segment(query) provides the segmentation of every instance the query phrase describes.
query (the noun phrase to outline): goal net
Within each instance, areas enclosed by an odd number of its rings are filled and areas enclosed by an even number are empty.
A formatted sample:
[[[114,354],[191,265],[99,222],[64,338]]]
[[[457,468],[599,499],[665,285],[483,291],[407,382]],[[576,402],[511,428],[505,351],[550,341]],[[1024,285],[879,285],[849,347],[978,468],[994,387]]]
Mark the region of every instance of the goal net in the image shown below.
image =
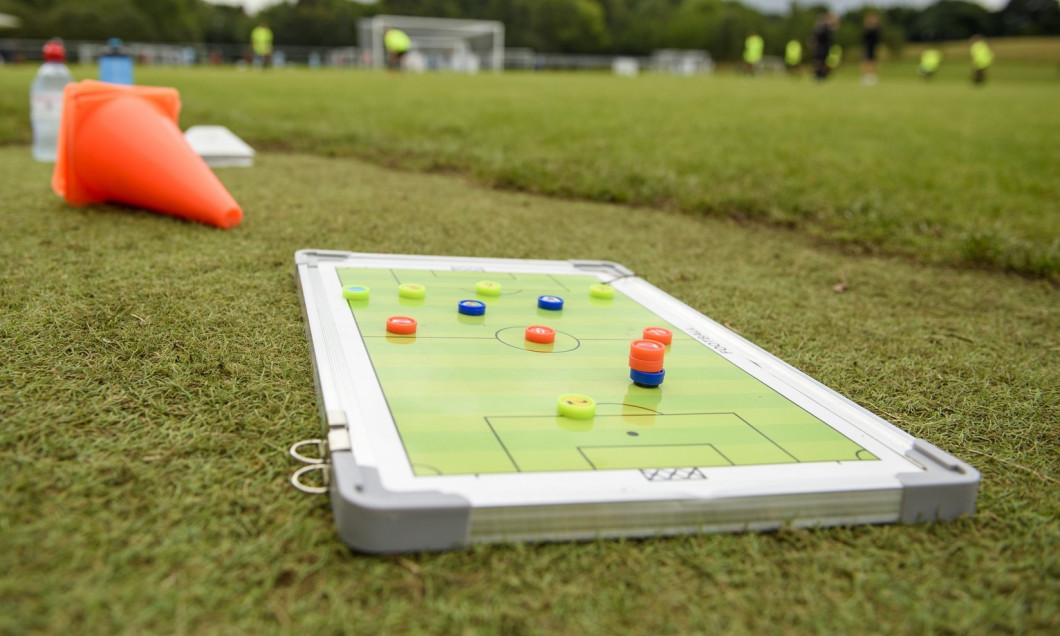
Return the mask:
[[[443,70],[472,73],[482,70],[502,71],[504,62],[504,24],[498,21],[469,20],[408,16],[379,15],[358,20],[358,43],[362,53],[364,65],[373,68],[384,68],[386,61],[386,51],[384,45],[384,32],[391,28],[405,32],[411,40],[411,47],[403,62],[409,70]]]

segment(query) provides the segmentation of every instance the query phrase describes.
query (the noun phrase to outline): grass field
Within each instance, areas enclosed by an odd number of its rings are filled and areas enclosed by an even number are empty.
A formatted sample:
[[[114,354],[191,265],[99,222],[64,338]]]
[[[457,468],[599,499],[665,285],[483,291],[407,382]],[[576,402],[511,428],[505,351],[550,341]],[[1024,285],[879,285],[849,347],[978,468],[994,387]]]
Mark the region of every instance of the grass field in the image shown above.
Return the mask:
[[[0,258],[0,479],[6,488],[0,511],[0,633],[792,633],[1055,633],[1060,627],[1060,304],[1056,287],[1057,81],[1038,67],[999,68],[985,90],[972,90],[961,76],[924,87],[895,64],[874,89],[862,89],[850,73],[823,87],[775,78],[619,79],[602,76],[390,77],[350,72],[261,74],[138,69],[140,80],[179,86],[186,107],[182,124],[223,123],[264,150],[254,168],[219,173],[247,214],[242,226],[227,232],[113,205],[74,210],[49,192],[50,166],[31,162],[24,122],[28,69],[0,68],[0,176]],[[893,423],[975,465],[983,474],[977,515],[953,523],[828,529],[576,544],[483,546],[455,553],[365,558],[338,542],[328,502],[292,490],[287,446],[319,430],[310,362],[292,276],[294,250],[309,247],[377,252],[614,260]]]
[[[659,208],[792,227],[827,241],[861,251],[910,255],[922,261],[984,266],[1060,280],[1060,150],[1060,111],[1054,107],[1060,88],[1056,69],[1040,64],[999,64],[988,87],[973,90],[963,66],[929,84],[917,81],[911,64],[884,66],[883,82],[869,90],[855,82],[853,65],[833,83],[822,86],[775,77],[753,81],[731,75],[697,79],[645,76],[630,81],[601,74],[401,77],[352,71],[243,73],[230,69],[189,71],[142,69],[137,80],[180,88],[185,108],[181,124],[214,123],[228,126],[258,148],[358,157],[406,169],[457,172],[484,184],[552,195]],[[1,140],[28,142],[26,93],[32,69],[6,69],[0,74]]]

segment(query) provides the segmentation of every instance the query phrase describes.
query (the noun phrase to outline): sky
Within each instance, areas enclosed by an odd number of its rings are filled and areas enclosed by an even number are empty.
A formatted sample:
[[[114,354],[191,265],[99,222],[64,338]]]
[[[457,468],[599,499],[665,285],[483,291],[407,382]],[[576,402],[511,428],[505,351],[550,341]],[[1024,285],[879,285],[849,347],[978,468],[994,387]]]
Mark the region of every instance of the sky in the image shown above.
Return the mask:
[[[896,5],[913,6],[925,6],[932,3],[936,0],[811,0],[804,0],[803,4],[816,4],[823,3],[828,4],[839,13],[868,4],[883,7]],[[789,4],[789,0],[740,0],[745,4],[766,12],[777,13],[785,13]],[[250,14],[266,6],[282,2],[287,0],[208,0],[216,4],[243,5]],[[969,0],[978,3],[991,10],[997,10],[1003,7],[1009,0]]]

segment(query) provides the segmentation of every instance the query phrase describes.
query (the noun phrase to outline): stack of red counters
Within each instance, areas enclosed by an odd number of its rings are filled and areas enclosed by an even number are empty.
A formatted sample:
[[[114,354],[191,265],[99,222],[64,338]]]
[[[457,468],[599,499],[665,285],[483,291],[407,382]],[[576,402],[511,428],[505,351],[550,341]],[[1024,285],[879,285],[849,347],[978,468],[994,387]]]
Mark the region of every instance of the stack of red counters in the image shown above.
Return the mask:
[[[646,340],[654,340],[668,346],[672,343],[673,336],[671,331],[665,328],[659,327],[646,327],[643,331],[642,338]]]
[[[663,362],[666,346],[653,340],[638,339],[633,341],[630,346],[629,364],[630,368],[630,378],[636,385],[644,387],[657,387],[662,383],[664,377]]]
[[[648,327],[643,330],[643,339],[636,340],[631,343],[629,361],[631,379],[636,385],[649,388],[658,387],[663,381],[665,374],[663,362],[667,347],[672,341],[672,332],[664,328],[658,327]]]

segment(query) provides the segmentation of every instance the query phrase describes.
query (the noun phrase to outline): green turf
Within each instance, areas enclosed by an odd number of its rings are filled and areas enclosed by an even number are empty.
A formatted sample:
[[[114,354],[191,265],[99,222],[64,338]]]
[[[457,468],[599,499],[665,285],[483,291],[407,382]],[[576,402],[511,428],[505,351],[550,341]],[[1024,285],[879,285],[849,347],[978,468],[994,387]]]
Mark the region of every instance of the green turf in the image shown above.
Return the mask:
[[[655,207],[794,228],[831,243],[862,252],[911,255],[924,262],[961,263],[1060,280],[1060,165],[1055,142],[1060,136],[1059,90],[1053,65],[998,62],[986,87],[972,88],[965,65],[953,60],[932,84],[917,80],[913,63],[885,64],[879,86],[859,86],[854,63],[826,86],[771,75],[751,80],[725,72],[709,78],[644,76],[633,79],[601,74],[540,74],[396,76],[351,70],[251,72],[223,69],[136,69],[139,82],[178,87],[185,106],[181,124],[222,123],[259,148],[296,150],[335,156],[355,156],[404,168],[462,173],[488,185],[559,196]],[[18,67],[0,71],[0,134],[0,140],[28,141],[26,92],[33,69]],[[80,78],[95,70],[78,68]]]
[[[705,347],[621,292],[607,302],[591,298],[588,287],[601,279],[585,275],[508,274],[487,276],[481,273],[359,268],[338,268],[341,285],[364,285],[374,290],[369,300],[348,302],[371,361],[369,383],[378,379],[415,474],[480,474],[525,471],[664,468],[679,466],[751,465],[853,460],[866,451],[711,349]],[[665,388],[644,388],[630,384],[628,362],[631,341],[653,324],[679,332],[665,356]],[[475,281],[492,277],[502,281],[501,296],[478,296],[488,305],[483,317],[464,317],[455,311],[458,301],[475,295]],[[599,403],[594,421],[573,421],[557,414],[558,397],[570,393],[589,395]],[[419,322],[414,336],[393,336],[384,330],[388,316],[412,315]],[[556,342],[543,346],[524,340],[524,329],[535,323],[556,329]],[[423,284],[427,297],[416,300],[401,298],[396,291],[401,283]],[[537,296],[563,293],[562,311],[537,309]],[[653,457],[647,449],[670,449]]]
[[[350,160],[263,153],[253,169],[223,171],[221,177],[247,213],[240,228],[223,231],[118,206],[73,210],[48,191],[49,167],[31,162],[28,146],[1,147],[0,276],[0,527],[0,633],[457,633],[461,634],[648,633],[1055,633],[1060,626],[1059,436],[1060,302],[1052,284],[999,273],[919,265],[906,259],[837,254],[806,235],[700,216],[550,199],[480,188],[447,176],[397,173]],[[309,355],[292,275],[293,251],[303,248],[524,258],[612,259],[906,430],[972,463],[984,473],[977,516],[957,522],[551,545],[497,545],[438,555],[366,557],[351,553],[337,540],[328,500],[301,495],[286,482],[297,464],[286,455],[287,446],[320,430]]]

